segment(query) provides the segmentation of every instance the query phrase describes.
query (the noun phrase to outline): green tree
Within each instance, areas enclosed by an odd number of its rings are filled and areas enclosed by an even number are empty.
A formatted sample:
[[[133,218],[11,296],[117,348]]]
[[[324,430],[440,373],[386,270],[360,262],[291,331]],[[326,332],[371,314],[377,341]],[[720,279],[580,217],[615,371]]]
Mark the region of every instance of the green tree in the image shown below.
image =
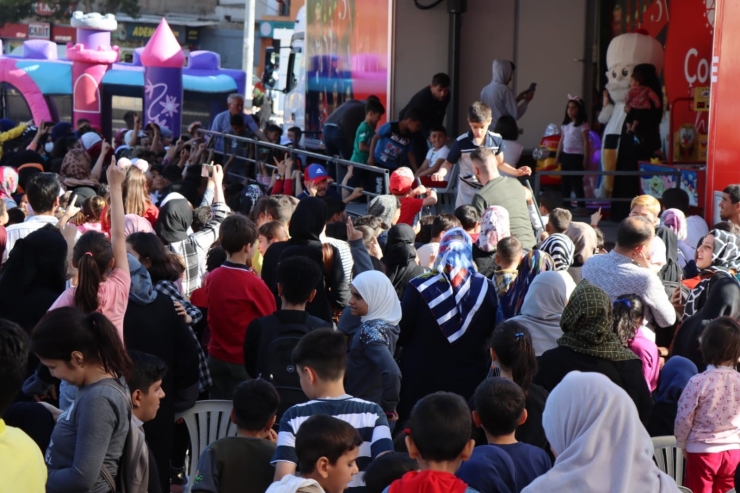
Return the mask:
[[[0,0],[0,26],[10,23],[17,23],[24,19],[25,19],[34,14],[33,1],[31,0]]]

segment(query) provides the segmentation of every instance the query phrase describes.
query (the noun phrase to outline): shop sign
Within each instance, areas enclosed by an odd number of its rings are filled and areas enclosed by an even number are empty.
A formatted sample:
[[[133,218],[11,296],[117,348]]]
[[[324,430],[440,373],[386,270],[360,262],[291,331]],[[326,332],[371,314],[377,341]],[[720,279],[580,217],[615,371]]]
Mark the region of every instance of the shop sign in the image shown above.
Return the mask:
[[[49,23],[43,23],[31,22],[28,27],[29,39],[40,39],[49,40],[51,36],[51,27]]]

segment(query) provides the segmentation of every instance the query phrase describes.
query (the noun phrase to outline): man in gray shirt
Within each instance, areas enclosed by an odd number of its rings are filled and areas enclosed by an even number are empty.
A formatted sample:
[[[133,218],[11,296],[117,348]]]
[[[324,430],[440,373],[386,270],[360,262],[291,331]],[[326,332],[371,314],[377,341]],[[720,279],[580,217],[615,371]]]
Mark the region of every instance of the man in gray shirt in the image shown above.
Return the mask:
[[[243,115],[245,127],[250,131],[250,138],[255,136],[263,142],[268,140],[251,115],[244,113],[244,97],[240,94],[231,94],[228,98],[228,110],[220,113],[215,117],[210,130],[225,133],[230,133],[232,129],[230,121],[232,115]],[[218,137],[215,146],[215,151],[224,152],[223,138]]]
[[[669,327],[676,322],[676,313],[659,278],[650,268],[649,250],[654,237],[654,226],[648,219],[638,216],[625,218],[620,224],[617,233],[617,242],[615,247],[609,254],[592,256],[582,267],[582,278],[604,290],[610,297],[612,302],[624,294],[635,294],[640,297],[645,305],[645,318],[660,327]]]

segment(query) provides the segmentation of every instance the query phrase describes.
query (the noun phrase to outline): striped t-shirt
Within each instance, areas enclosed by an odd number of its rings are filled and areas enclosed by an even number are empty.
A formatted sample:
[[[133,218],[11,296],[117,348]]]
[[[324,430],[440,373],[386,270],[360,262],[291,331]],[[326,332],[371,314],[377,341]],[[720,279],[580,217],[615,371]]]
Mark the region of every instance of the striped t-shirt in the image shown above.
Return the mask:
[[[363,443],[360,447],[357,462],[359,473],[355,475],[347,491],[358,492],[364,491],[364,472],[372,459],[383,453],[394,450],[386,415],[378,404],[347,395],[335,398],[319,399],[296,405],[288,409],[281,418],[278,436],[277,449],[271,463],[286,462],[297,464],[297,458],[295,450],[295,437],[301,425],[312,416],[319,415],[328,415],[347,422],[357,429],[363,439]]]

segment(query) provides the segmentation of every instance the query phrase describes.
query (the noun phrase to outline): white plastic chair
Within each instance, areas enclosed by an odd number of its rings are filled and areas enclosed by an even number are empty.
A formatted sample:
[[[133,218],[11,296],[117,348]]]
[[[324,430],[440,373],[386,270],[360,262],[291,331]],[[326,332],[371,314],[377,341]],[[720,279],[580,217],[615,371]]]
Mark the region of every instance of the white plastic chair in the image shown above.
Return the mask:
[[[437,215],[448,210],[450,203],[452,206],[450,211],[454,210],[456,201],[459,169],[459,166],[456,162],[447,177],[447,186],[444,188],[434,188],[438,196],[438,202],[434,207]]]
[[[683,484],[684,478],[685,460],[681,450],[676,447],[676,440],[675,436],[663,436],[661,437],[653,437],[652,440],[654,448],[654,461],[659,469],[673,478],[680,488]]]
[[[186,493],[190,493],[199,458],[208,445],[221,438],[229,436],[237,436],[237,426],[231,422],[230,416],[232,408],[232,400],[208,400],[196,402],[194,407],[182,413],[176,414],[176,419],[183,418],[187,426],[191,444],[191,449],[188,470],[188,480]]]

